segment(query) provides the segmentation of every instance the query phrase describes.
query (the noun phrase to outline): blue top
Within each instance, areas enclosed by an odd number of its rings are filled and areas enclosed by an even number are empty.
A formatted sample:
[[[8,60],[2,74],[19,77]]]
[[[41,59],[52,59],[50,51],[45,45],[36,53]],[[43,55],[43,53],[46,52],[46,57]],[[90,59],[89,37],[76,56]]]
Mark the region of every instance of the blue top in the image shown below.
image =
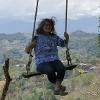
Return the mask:
[[[59,60],[58,53],[58,51],[57,46],[64,47],[65,46],[64,41],[63,39],[62,39],[58,36],[56,34],[52,35],[48,35],[38,34],[37,37],[38,35],[37,39],[37,43],[35,47],[34,48],[35,56],[35,60],[37,67],[40,63],[47,62],[57,60]]]

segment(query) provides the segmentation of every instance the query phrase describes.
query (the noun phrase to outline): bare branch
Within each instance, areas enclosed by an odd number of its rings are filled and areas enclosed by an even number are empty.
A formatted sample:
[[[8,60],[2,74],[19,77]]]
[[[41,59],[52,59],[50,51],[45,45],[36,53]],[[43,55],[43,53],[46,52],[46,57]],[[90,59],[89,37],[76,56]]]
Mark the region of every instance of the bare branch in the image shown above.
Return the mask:
[[[5,63],[3,67],[5,77],[6,81],[3,89],[2,95],[0,100],[5,100],[5,98],[7,94],[8,89],[10,84],[10,81],[13,79],[10,78],[9,71],[9,60],[8,57],[5,61]]]

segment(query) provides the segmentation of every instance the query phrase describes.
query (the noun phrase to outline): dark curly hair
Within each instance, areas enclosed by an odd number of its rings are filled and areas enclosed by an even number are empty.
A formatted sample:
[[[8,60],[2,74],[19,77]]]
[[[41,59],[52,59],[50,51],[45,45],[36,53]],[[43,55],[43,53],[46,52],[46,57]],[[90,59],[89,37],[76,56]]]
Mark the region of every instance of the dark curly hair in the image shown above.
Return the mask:
[[[50,33],[51,35],[56,33],[55,28],[55,20],[53,18],[49,19],[50,18],[44,18],[46,19],[42,19],[42,20],[39,24],[37,29],[36,30],[36,34],[43,34],[44,32],[43,27],[47,21],[48,22],[51,24],[51,32]]]

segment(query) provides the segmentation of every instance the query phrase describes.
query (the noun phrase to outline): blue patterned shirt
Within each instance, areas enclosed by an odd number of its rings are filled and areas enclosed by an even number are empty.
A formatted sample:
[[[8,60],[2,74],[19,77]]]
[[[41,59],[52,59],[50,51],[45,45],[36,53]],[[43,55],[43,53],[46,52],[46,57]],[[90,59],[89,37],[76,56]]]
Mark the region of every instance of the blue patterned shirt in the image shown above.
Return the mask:
[[[56,34],[52,35],[48,35],[38,34],[37,37],[37,43],[35,47],[34,46],[35,58],[36,65],[39,65],[40,63],[52,61],[57,60],[59,60],[58,53],[58,51],[57,46],[64,47],[65,46],[64,41],[63,39],[62,39],[58,36]]]

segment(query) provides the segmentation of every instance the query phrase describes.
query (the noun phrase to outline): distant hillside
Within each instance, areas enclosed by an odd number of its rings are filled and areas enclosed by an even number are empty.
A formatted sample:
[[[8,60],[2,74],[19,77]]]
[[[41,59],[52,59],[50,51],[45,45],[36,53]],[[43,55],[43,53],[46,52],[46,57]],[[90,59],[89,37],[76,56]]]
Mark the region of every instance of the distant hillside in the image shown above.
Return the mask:
[[[10,34],[10,35],[2,33],[1,35],[0,33],[0,62],[3,62],[3,60],[5,56],[9,56],[10,58],[17,59],[22,58],[24,54],[25,54],[24,49],[27,43],[31,37],[32,34],[30,33],[22,33],[18,32],[20,33]],[[85,51],[87,55],[88,54],[89,55],[100,56],[100,48],[97,48],[96,43],[97,45],[97,36],[96,34],[88,33],[81,31],[77,31],[70,34],[69,48],[70,47],[72,51],[77,52],[79,52],[82,56],[84,52],[82,51]]]
[[[5,56],[10,58],[10,65],[9,72],[12,79],[12,81],[10,84],[7,94],[6,99],[9,100],[100,100],[100,48],[98,47],[97,46],[97,36],[96,34],[88,33],[81,31],[77,31],[70,34],[70,38],[69,45],[72,62],[78,63],[78,66],[72,71],[66,71],[65,78],[62,84],[65,86],[66,86],[66,92],[67,90],[69,94],[65,96],[55,95],[53,93],[53,85],[48,81],[46,76],[38,76],[27,79],[23,78],[22,75],[23,72],[27,72],[25,70],[25,63],[26,65],[28,58],[27,60],[28,55],[24,52],[24,49],[27,43],[31,37],[31,33],[17,33],[8,35],[4,34],[0,34],[0,97],[2,92],[2,91],[5,80],[1,62],[3,64]],[[59,48],[59,55],[61,59],[64,63],[65,57],[65,48]],[[34,60],[31,69],[31,71],[36,71],[34,64]]]
[[[3,62],[3,58],[6,57],[10,56],[8,57],[12,58],[18,58],[22,57],[22,56],[24,52],[24,48],[26,44],[26,42],[29,38],[30,37],[26,36],[22,33],[17,33],[13,34],[9,34],[11,35],[5,34],[0,34],[0,44],[1,42],[0,49],[0,62]]]
[[[100,48],[98,47],[97,46],[97,34],[82,32],[84,31],[78,31],[71,33],[70,37],[70,41],[69,44],[70,48],[77,50],[79,50],[77,51],[83,53],[82,55],[84,55],[84,50],[85,51],[87,55],[99,56],[100,58]]]

